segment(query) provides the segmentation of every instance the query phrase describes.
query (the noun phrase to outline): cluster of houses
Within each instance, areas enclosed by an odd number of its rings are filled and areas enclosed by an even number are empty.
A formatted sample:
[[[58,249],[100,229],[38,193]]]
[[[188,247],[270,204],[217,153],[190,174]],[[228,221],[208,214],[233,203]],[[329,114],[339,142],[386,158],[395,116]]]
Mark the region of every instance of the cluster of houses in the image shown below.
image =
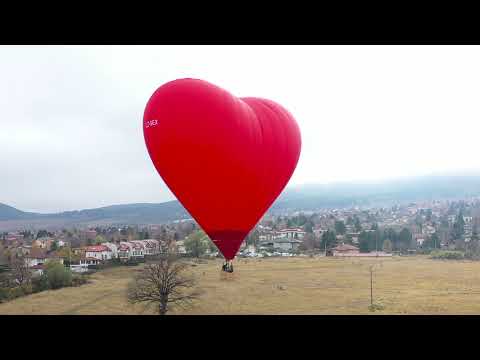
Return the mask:
[[[95,245],[73,248],[69,258],[64,256],[70,252],[61,250],[68,243],[60,238],[56,239],[45,237],[33,240],[32,245],[24,245],[22,239],[23,235],[17,233],[8,235],[6,242],[8,247],[24,258],[31,270],[38,274],[42,274],[45,265],[48,261],[55,260],[66,264],[73,272],[86,272],[99,265],[115,260],[125,263],[135,262],[142,262],[145,258],[169,251],[173,251],[182,254],[187,254],[182,239],[168,244],[175,249],[166,249],[166,243],[155,239],[121,241],[123,240],[116,240]],[[257,251],[271,253],[291,254],[298,249],[305,237],[306,233],[302,228],[287,228],[280,230],[274,230],[266,226],[259,225],[260,234],[257,249],[247,249],[246,243],[242,246],[243,252],[255,254]],[[343,244],[329,250],[327,255],[338,256],[372,256],[372,254],[360,254],[358,247],[354,246],[357,242],[357,237],[352,237],[353,245]],[[88,239],[93,240],[98,235],[95,230],[84,231],[81,235]],[[323,229],[316,227],[312,229],[317,237],[321,237]],[[391,256],[379,252],[373,256]],[[342,236],[338,235],[337,240],[342,243]],[[51,247],[55,243],[56,251]]]
[[[150,239],[144,240],[136,240],[121,242],[117,244],[110,242],[102,243],[102,244],[72,249],[73,257],[70,253],[69,258],[64,255],[60,256],[58,251],[48,252],[45,248],[34,246],[22,246],[18,248],[18,255],[22,256],[26,263],[33,272],[41,275],[47,262],[53,260],[63,263],[67,262],[71,270],[75,272],[86,272],[100,264],[106,263],[116,258],[121,262],[139,262],[144,261],[145,257],[157,255],[165,251],[165,248],[159,240]]]
[[[306,232],[299,228],[289,228],[277,231],[273,231],[273,230],[267,227],[259,226],[262,232],[259,237],[259,241],[260,249],[269,249],[267,248],[277,249],[281,251],[293,251],[297,250],[299,245],[301,244]]]
[[[43,273],[44,265],[49,261],[53,260],[58,261],[63,264],[64,260],[63,258],[54,253],[47,253],[44,249],[27,246],[23,246],[22,249],[24,257],[24,260],[30,269],[35,274],[41,275]]]
[[[159,240],[153,239],[146,239],[144,240],[139,240],[123,241],[117,244],[108,242],[98,245],[84,247],[86,248],[76,249],[77,253],[80,254],[80,261],[76,264],[71,264],[71,270],[80,272],[87,271],[90,266],[109,261],[113,259],[117,259],[121,262],[127,262],[131,261],[138,262],[144,261],[145,257],[157,255],[166,251]]]
[[[306,232],[299,228],[289,228],[277,231],[272,231],[272,229],[263,226],[259,226],[261,233],[259,237],[259,250],[266,250],[273,249],[282,252],[291,252],[297,250],[305,236]],[[346,236],[337,235],[337,240],[341,243],[337,246],[327,251],[327,256],[348,257],[352,256],[359,257],[369,257],[373,256],[378,257],[393,256],[391,254],[380,251],[367,253],[360,253],[359,249],[356,245],[345,244],[343,241]],[[327,230],[321,229],[313,229],[316,236],[321,237],[322,233]],[[358,243],[358,237],[359,233],[352,232],[353,236],[352,235],[353,244]],[[254,249],[247,249],[247,252],[255,253]]]
[[[101,244],[72,249],[74,260],[70,254],[68,259],[64,256],[60,256],[58,251],[49,252],[45,249],[41,247],[23,246],[18,249],[32,271],[37,274],[42,274],[45,265],[48,261],[55,260],[68,265],[73,272],[87,272],[91,269],[115,259],[123,263],[132,262],[142,262],[147,256],[155,256],[168,250],[163,246],[161,241],[153,239],[148,239],[144,240],[139,240],[123,241],[118,243],[106,242]],[[288,251],[295,250],[300,243],[305,234],[301,229],[286,229],[276,232],[272,238],[261,238],[260,247],[271,246],[281,251]],[[365,254],[361,254],[358,248],[352,245],[342,244],[330,250],[327,255],[338,256],[392,256],[382,252]],[[181,253],[185,253],[185,249],[180,240],[171,247],[175,245],[175,249],[168,249]]]

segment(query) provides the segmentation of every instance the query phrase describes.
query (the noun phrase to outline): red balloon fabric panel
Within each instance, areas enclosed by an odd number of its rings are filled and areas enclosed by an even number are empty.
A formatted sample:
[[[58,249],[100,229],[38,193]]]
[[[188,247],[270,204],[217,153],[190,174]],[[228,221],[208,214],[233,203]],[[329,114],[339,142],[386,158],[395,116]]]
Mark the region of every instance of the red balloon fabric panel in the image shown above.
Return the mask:
[[[156,169],[172,192],[213,241],[227,260],[233,259],[244,239],[273,203],[287,184],[295,169],[300,155],[301,143],[300,130],[293,116],[280,105],[270,100],[255,98],[237,98],[225,90],[207,82],[195,79],[180,79],[168,83],[158,88],[147,103],[144,115],[144,136],[148,152]]]

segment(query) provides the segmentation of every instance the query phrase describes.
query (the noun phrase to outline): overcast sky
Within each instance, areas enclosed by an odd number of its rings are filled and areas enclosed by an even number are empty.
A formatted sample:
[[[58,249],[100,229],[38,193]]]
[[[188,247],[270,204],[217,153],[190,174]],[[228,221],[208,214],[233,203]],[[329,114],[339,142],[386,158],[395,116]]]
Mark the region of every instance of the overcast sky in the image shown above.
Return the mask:
[[[377,180],[447,171],[480,169],[480,47],[476,46],[28,46],[0,46],[0,201],[26,211],[53,212],[135,202],[163,202],[174,198],[156,172],[147,154],[142,131],[142,118],[146,102],[157,87],[175,78],[190,77],[204,79],[224,88],[237,96],[259,96],[279,102],[293,114],[301,127],[303,146],[299,164],[290,184]]]

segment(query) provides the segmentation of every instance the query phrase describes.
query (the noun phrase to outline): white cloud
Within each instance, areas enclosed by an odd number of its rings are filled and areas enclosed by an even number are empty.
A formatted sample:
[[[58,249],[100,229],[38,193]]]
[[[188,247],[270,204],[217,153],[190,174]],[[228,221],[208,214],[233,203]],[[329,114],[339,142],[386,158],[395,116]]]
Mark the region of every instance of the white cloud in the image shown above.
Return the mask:
[[[291,183],[301,183],[367,180],[461,169],[480,169],[480,159],[477,155],[480,112],[478,101],[480,97],[480,48],[475,46],[79,46],[38,46],[22,47],[0,46],[0,165],[3,170],[0,179],[0,201],[26,210],[39,211],[55,211],[131,202],[157,202],[174,198],[155,171],[146,152],[142,134],[142,117],[146,101],[158,86],[175,78],[196,77],[212,82],[239,96],[262,96],[282,103],[296,118],[302,131],[303,147],[300,162]]]

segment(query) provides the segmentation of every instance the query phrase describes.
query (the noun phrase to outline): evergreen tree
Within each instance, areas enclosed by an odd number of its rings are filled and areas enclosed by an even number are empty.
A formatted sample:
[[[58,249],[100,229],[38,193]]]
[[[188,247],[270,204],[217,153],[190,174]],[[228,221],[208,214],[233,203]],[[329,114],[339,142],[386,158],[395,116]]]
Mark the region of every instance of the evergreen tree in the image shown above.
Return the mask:
[[[99,245],[107,241],[106,240],[102,235],[97,235],[94,241],[94,244]]]
[[[426,217],[426,221],[430,222],[432,219],[432,209],[428,209],[427,212]]]
[[[362,230],[362,229],[359,218],[356,215],[354,221],[355,231],[357,232],[361,232]]]
[[[304,231],[308,233],[313,233],[313,223],[309,220],[304,226]]]
[[[300,227],[304,226],[307,222],[308,221],[307,217],[304,214],[300,214],[295,220],[296,226]]]
[[[48,236],[48,232],[45,230],[39,230],[37,233],[36,239],[37,239],[41,238],[46,237]]]
[[[50,251],[54,251],[58,250],[58,245],[57,241],[54,241],[51,246],[50,249]]]
[[[412,235],[411,231],[406,228],[403,228],[399,234],[398,242],[401,249],[408,249],[411,245],[412,239]]]
[[[370,252],[370,248],[369,233],[365,231],[362,231],[360,234],[358,239],[359,243],[359,251],[363,253]]]
[[[326,249],[330,249],[336,246],[337,245],[336,232],[332,230],[328,230],[322,234],[321,242],[320,246],[322,250]]]
[[[477,230],[476,226],[472,232],[472,236],[469,242],[467,243],[466,248],[466,257],[473,259],[477,259],[480,258],[480,239]]]
[[[436,249],[440,248],[440,241],[439,237],[437,233],[433,233],[428,239],[423,242],[422,247],[424,249]]]
[[[463,239],[465,223],[463,217],[463,211],[461,210],[457,216],[453,227],[453,234],[452,234],[454,238],[453,240],[459,240]]]
[[[440,248],[440,239],[437,233],[436,232],[431,235],[430,240],[433,246],[433,249],[437,249]]]
[[[422,232],[423,224],[423,220],[422,216],[418,215],[417,215],[415,219],[415,224],[419,227],[420,231],[421,232]]]
[[[335,229],[336,233],[341,234],[339,235],[344,235],[346,232],[346,227],[343,221],[335,221]]]
[[[384,237],[384,233],[378,228],[378,224],[374,224],[376,225],[376,229],[374,233],[373,234],[375,243],[374,244],[374,250],[377,251],[381,251],[383,247],[383,242],[385,238]]]

